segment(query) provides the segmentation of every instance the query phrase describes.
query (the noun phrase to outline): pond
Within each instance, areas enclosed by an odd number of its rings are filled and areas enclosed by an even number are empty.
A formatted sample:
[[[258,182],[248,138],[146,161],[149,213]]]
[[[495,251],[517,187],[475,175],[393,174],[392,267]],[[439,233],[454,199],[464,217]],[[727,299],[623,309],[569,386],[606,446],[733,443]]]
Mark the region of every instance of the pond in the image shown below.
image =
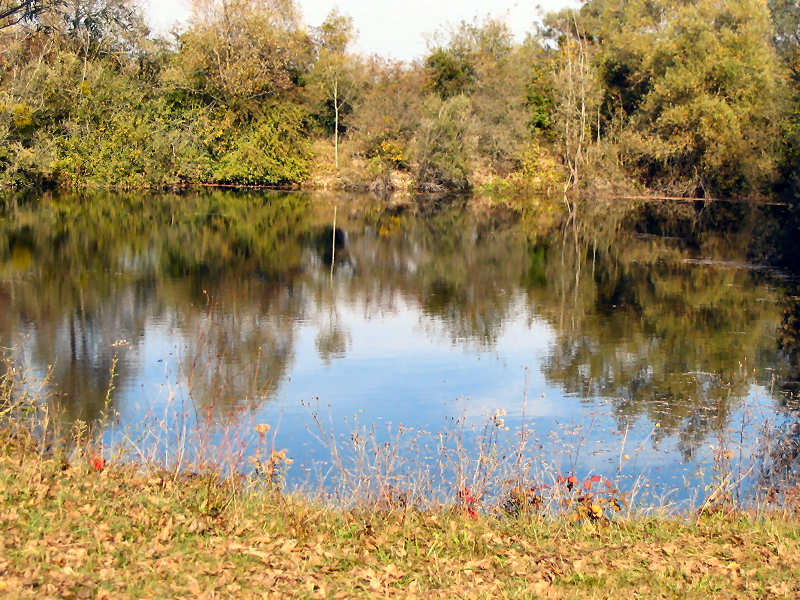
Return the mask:
[[[403,204],[359,195],[207,191],[178,194],[58,196],[5,200],[0,215],[0,342],[43,379],[70,422],[107,418],[106,444],[125,439],[140,452],[161,452],[177,462],[191,430],[205,429],[209,448],[245,458],[266,442],[254,425],[270,424],[266,444],[288,451],[288,485],[326,486],[339,460],[366,473],[394,473],[441,482],[460,469],[457,455],[486,452],[490,438],[495,459],[511,456],[525,428],[525,452],[536,456],[536,471],[547,476],[602,474],[662,503],[698,501],[712,482],[722,447],[748,486],[764,471],[766,423],[779,434],[795,423],[797,297],[793,277],[764,265],[781,214],[739,206],[684,206],[668,217],[649,207],[542,232],[515,215],[460,200]]]

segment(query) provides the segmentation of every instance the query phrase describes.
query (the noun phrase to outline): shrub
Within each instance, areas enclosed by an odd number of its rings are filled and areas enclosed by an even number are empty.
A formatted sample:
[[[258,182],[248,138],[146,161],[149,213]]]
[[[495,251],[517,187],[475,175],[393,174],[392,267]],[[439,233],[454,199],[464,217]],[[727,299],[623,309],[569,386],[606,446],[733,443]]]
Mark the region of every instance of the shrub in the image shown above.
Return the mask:
[[[289,104],[281,104],[273,107],[262,117],[258,119],[233,140],[231,149],[220,156],[214,170],[214,178],[220,182],[250,185],[281,185],[301,182],[309,175],[311,155],[310,143],[304,132],[304,112],[300,107]]]

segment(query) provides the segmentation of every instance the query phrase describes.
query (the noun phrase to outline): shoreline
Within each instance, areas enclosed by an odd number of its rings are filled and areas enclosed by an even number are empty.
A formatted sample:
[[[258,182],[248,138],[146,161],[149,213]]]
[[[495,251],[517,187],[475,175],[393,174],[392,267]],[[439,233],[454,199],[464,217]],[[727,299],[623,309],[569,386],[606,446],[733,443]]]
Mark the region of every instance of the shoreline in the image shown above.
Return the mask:
[[[388,598],[463,597],[551,598],[638,597],[732,598],[793,597],[800,591],[800,523],[797,513],[765,514],[720,511],[694,517],[634,517],[615,520],[544,518],[531,511],[510,515],[476,514],[458,505],[423,511],[397,505],[334,509],[266,487],[247,489],[212,472],[181,474],[159,470],[144,470],[77,452],[70,458],[41,455],[24,431],[4,436],[0,454],[0,594],[17,597],[208,597]]]

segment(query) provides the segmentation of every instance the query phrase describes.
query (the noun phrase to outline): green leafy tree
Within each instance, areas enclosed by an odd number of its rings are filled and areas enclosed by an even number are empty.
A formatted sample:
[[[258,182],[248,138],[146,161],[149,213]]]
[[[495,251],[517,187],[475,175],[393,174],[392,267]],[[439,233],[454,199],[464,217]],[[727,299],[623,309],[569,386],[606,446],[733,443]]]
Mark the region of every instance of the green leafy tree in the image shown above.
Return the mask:
[[[604,107],[605,124],[623,123],[619,142],[627,165],[647,184],[669,191],[693,194],[732,194],[759,191],[771,179],[775,168],[775,145],[781,90],[777,58],[770,42],[772,29],[766,4],[758,0],[712,0],[631,2],[620,0],[593,0],[581,7],[580,24],[587,36],[599,49],[598,60],[606,88]]]
[[[779,53],[791,71],[796,81],[800,82],[800,4],[795,0],[769,0],[769,7],[774,28],[774,41]]]
[[[274,100],[291,91],[302,74],[306,71],[310,61],[310,43],[301,26],[297,10],[292,0],[198,0],[190,27],[179,37],[179,49],[172,67],[165,72],[165,83],[204,101],[244,111],[264,100]]]
[[[431,90],[445,100],[461,94],[468,94],[474,86],[476,75],[474,68],[464,50],[460,48],[435,48],[425,60],[425,66],[429,74],[429,85]]]
[[[462,94],[470,99],[473,132],[478,137],[474,149],[476,153],[476,165],[497,173],[504,174],[519,167],[529,138],[528,86],[530,74],[539,58],[539,48],[531,43],[515,44],[510,30],[503,22],[494,19],[463,23],[450,32],[447,40],[431,50],[423,63],[428,89],[446,102]]]

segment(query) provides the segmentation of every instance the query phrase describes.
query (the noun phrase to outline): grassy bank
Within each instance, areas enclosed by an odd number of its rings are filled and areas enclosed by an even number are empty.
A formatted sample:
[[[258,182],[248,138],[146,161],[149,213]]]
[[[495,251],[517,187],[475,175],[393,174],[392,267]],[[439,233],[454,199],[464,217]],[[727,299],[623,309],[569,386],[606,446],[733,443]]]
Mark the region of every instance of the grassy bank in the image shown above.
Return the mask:
[[[524,514],[516,517],[471,514],[451,507],[424,512],[400,508],[345,511],[323,507],[269,490],[222,482],[213,475],[173,474],[107,463],[81,452],[71,456],[43,455],[26,434],[4,430],[0,458],[0,595],[7,597],[67,598],[180,597],[437,597],[520,598],[543,597],[731,597],[796,597],[800,590],[800,521],[795,518],[714,514],[702,517],[586,521],[552,520]]]

